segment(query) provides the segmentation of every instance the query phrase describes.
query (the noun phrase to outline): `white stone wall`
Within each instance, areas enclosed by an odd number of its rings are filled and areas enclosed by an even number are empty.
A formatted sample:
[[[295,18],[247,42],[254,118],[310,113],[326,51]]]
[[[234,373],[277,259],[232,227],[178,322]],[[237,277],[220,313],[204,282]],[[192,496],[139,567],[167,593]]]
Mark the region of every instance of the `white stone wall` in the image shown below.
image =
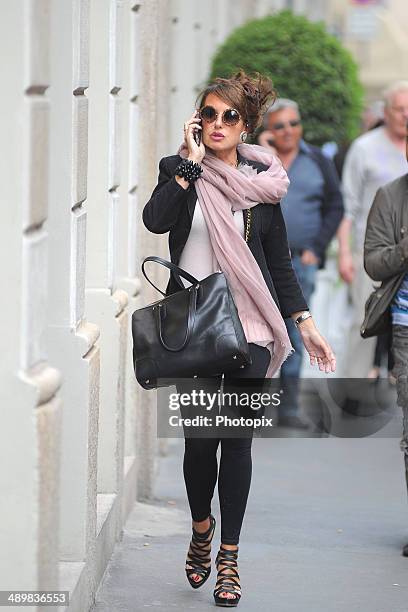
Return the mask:
[[[140,292],[138,252],[143,251],[137,240],[140,223],[139,188],[143,198],[155,179],[155,143],[144,143],[149,155],[141,157],[138,127],[140,72],[147,76],[150,95],[144,110],[155,107],[156,79],[143,49],[157,45],[158,31],[151,41],[151,25],[158,27],[157,5],[150,3],[143,16],[143,4],[124,0],[75,0],[69,3],[21,0],[0,7],[2,64],[2,80],[7,93],[1,101],[2,151],[1,177],[3,186],[1,240],[4,293],[0,327],[2,354],[0,369],[2,396],[0,486],[2,501],[0,508],[1,589],[69,589],[71,596],[70,610],[87,611],[140,484],[141,494],[148,495],[152,486],[155,444],[152,396],[141,399],[135,383],[131,359],[130,313],[137,306]],[[146,184],[141,190],[138,172],[144,172]]]
[[[50,82],[49,1],[16,1],[2,5],[0,24],[1,76],[2,86],[0,122],[1,144],[0,182],[2,187],[1,202],[0,243],[3,291],[0,324],[1,351],[0,370],[0,496],[0,589],[26,588],[35,589],[53,588],[58,581],[58,543],[53,537],[58,525],[59,505],[58,501],[61,417],[61,374],[48,359],[45,338],[47,323],[47,285],[48,249],[47,219],[49,212],[48,171],[50,107],[48,92]]]

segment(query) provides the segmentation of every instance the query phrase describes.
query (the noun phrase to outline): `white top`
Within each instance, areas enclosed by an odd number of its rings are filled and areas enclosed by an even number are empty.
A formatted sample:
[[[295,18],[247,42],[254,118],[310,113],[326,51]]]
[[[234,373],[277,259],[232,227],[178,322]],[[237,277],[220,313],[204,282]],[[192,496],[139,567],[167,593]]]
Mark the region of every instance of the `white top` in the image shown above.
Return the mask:
[[[346,156],[343,173],[342,185],[344,198],[345,212],[345,217],[352,220],[353,250],[358,251],[363,250],[367,217],[377,191],[380,187],[406,173],[407,165],[404,153],[395,146],[388,136],[384,127],[379,127],[364,134],[356,139],[351,146]]]
[[[214,273],[220,270],[220,268],[213,251],[206,222],[198,199],[197,199],[194,212],[191,229],[186,243],[181,255],[180,260],[178,265],[199,280],[201,280]],[[244,226],[243,211],[240,210],[233,213],[234,221],[242,237],[244,236]],[[190,282],[182,278],[182,281],[185,287],[191,286]]]

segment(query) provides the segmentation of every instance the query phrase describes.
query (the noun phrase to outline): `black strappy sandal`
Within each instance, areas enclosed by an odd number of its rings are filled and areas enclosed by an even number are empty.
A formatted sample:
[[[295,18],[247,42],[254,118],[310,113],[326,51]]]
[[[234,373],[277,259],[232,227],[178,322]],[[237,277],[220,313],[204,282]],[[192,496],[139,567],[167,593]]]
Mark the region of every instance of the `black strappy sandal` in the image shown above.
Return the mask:
[[[206,532],[200,533],[193,528],[192,532],[193,532],[189,551],[187,555],[186,564],[192,566],[185,569],[187,578],[192,588],[196,589],[202,586],[206,581],[210,575],[211,571],[211,564],[207,568],[204,563],[211,563],[210,550],[212,541],[214,534],[216,523],[214,516],[210,513],[210,526]],[[197,575],[202,579],[196,582],[191,577],[192,573]]]
[[[215,604],[218,606],[227,607],[236,607],[238,604],[241,597],[241,590],[239,580],[239,575],[237,569],[238,550],[229,550],[220,548],[215,561],[218,573],[217,580],[214,591]],[[225,597],[221,597],[220,593],[232,593],[235,597],[231,598]],[[220,565],[222,565],[223,569],[218,569]]]

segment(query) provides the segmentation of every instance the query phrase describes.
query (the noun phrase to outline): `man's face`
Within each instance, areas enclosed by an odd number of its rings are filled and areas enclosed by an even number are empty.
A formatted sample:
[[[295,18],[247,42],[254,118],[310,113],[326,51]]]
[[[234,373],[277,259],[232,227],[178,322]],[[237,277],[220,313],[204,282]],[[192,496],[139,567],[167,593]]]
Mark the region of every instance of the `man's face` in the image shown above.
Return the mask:
[[[394,94],[391,99],[389,104],[385,105],[384,113],[385,123],[392,134],[398,138],[403,138],[406,134],[406,127],[408,119],[408,91],[402,91]]]
[[[268,119],[268,128],[273,134],[274,145],[279,153],[287,154],[292,152],[298,148],[303,132],[299,116],[296,110],[292,108],[285,108],[269,114]]]

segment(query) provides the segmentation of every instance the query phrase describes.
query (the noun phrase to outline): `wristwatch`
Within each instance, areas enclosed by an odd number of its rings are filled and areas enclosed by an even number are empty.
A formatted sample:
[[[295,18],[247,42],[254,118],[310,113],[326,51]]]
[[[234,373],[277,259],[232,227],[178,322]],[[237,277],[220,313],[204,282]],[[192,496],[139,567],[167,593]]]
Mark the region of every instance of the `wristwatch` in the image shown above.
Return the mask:
[[[298,327],[300,323],[301,323],[307,319],[312,317],[310,311],[304,311],[300,316],[296,318],[294,322],[296,327]]]

